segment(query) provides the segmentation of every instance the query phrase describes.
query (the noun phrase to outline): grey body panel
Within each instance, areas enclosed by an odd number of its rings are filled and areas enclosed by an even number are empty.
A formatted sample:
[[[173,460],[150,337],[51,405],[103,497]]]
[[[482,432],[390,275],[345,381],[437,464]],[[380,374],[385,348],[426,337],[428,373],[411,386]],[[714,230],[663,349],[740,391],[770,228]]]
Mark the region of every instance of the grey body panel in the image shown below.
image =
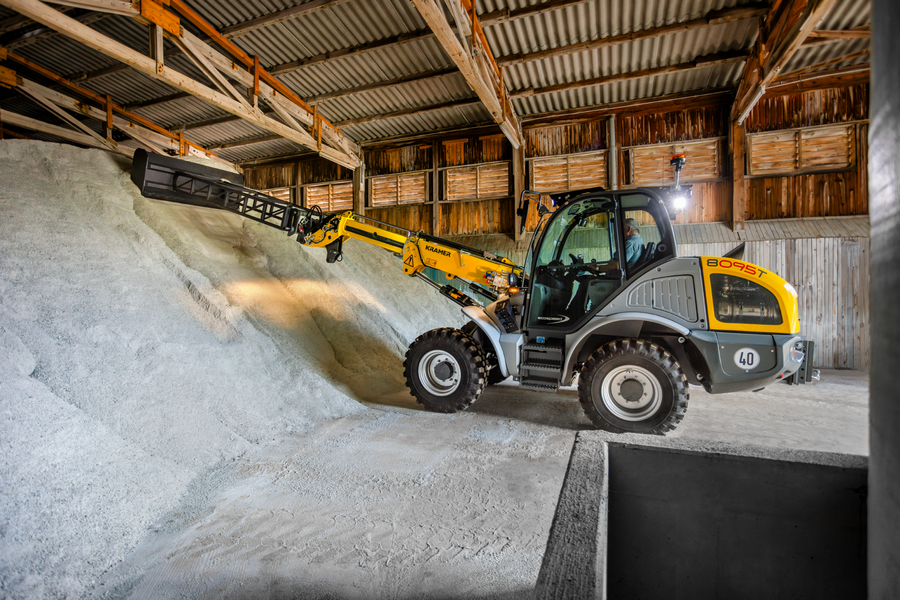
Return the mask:
[[[608,334],[623,337],[636,337],[643,322],[649,322],[666,327],[687,338],[693,330],[706,330],[708,325],[700,260],[695,257],[682,258],[674,258],[652,269],[633,281],[580,330],[566,336],[566,354],[563,371],[562,384],[567,385],[571,383],[577,358],[586,340],[596,334]]]
[[[498,358],[498,365],[502,374],[507,378],[510,374],[501,339],[502,330],[488,316],[484,308],[477,306],[469,306],[462,309],[462,311],[486,336],[490,341],[493,349]]]
[[[803,353],[793,351],[794,345],[806,339],[798,334],[779,334],[702,332],[698,331],[693,334],[689,340],[697,349],[708,364],[699,367],[703,372],[704,379],[703,386],[710,393],[724,393],[761,388],[786,378],[798,371],[805,357]],[[734,361],[735,352],[743,348],[752,348],[760,354],[760,365],[752,370],[741,369]]]
[[[521,352],[521,347],[524,343],[524,334],[520,333],[507,334],[499,325],[493,312],[477,306],[469,306],[461,310],[487,336],[497,357],[499,368],[504,377],[519,376],[519,367]]]

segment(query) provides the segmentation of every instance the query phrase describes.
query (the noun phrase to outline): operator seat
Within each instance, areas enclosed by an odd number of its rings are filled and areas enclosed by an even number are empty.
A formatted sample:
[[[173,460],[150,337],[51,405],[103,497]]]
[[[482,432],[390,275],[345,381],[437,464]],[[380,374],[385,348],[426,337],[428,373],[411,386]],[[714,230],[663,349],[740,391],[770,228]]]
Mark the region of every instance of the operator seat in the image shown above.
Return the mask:
[[[644,247],[640,256],[638,260],[634,265],[633,270],[636,271],[641,268],[652,260],[654,256],[656,249],[656,242],[648,242]]]

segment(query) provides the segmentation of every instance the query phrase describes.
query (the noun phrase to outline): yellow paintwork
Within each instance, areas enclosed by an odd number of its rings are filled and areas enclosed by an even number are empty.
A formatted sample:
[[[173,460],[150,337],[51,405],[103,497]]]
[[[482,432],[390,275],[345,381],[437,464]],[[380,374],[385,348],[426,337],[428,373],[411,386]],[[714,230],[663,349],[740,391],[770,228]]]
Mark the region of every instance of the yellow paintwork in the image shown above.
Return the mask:
[[[304,244],[313,247],[325,247],[337,239],[356,239],[402,254],[404,274],[412,276],[428,267],[444,272],[448,280],[457,278],[478,284],[502,292],[508,287],[508,273],[515,273],[522,279],[523,270],[504,257],[480,256],[441,242],[420,238],[418,234],[400,234],[359,220],[349,211],[340,215],[338,221],[305,238]]]
[[[700,257],[702,267],[709,325],[711,330],[788,334],[800,333],[797,294],[793,287],[776,274],[745,261],[716,257]],[[714,309],[710,276],[717,273],[729,275],[751,280],[773,293],[779,304],[783,322],[779,325],[757,325],[741,323],[724,323],[716,319],[716,314]]]

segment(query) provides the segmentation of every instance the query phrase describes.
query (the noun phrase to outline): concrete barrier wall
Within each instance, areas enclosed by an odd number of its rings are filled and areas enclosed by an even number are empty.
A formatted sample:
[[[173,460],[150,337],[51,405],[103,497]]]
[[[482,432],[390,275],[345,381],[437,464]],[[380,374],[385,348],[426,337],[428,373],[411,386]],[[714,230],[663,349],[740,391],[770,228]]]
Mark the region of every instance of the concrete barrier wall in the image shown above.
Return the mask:
[[[580,432],[576,440],[536,589],[536,598],[682,599],[837,598],[844,600],[866,597],[866,458],[704,443],[699,450],[680,440],[653,440],[644,445],[612,443],[604,432]]]

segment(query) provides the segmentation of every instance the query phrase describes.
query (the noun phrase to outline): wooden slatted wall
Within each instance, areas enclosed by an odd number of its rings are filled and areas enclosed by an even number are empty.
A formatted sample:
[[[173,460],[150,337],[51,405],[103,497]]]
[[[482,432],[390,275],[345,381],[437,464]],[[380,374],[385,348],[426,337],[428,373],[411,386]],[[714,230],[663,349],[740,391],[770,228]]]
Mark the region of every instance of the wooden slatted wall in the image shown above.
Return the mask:
[[[816,342],[815,366],[825,368],[856,369],[869,369],[869,261],[870,239],[866,237],[855,238],[819,238],[746,242],[744,259],[778,274],[792,284],[798,292],[801,332]],[[736,246],[730,242],[714,244],[679,244],[679,256],[720,256]]]
[[[798,217],[863,215],[868,214],[868,83],[821,90],[816,90],[763,98],[748,116],[745,125],[748,135],[750,158],[747,183],[747,219],[764,219]]]

